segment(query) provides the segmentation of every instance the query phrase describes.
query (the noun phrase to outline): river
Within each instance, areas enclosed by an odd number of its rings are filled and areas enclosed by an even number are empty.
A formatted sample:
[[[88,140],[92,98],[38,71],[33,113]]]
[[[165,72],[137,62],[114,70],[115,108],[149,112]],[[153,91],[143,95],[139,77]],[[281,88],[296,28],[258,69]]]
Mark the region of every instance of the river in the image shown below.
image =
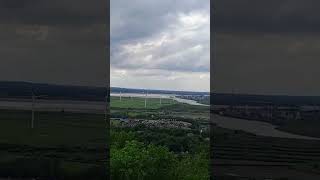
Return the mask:
[[[213,115],[213,122],[218,125],[216,126],[222,127],[227,129],[240,130],[251,133],[257,135],[270,137],[287,138],[299,139],[312,140],[320,140],[320,138],[310,137],[286,132],[278,130],[276,126],[266,122],[249,120],[242,119],[236,118],[228,117],[217,115]]]
[[[89,101],[69,100],[51,100],[37,99],[35,102],[34,107],[36,111],[59,111],[74,112],[97,113],[105,113],[106,102]],[[6,109],[27,110],[32,110],[32,102],[31,98],[29,99],[0,99],[0,109]],[[196,102],[196,101],[178,98],[174,95],[162,94],[149,94],[146,96],[143,94],[125,93],[120,96],[127,97],[139,97],[156,98],[173,99],[176,101],[192,105],[201,105],[206,106]],[[111,96],[118,96],[121,94],[111,94]]]

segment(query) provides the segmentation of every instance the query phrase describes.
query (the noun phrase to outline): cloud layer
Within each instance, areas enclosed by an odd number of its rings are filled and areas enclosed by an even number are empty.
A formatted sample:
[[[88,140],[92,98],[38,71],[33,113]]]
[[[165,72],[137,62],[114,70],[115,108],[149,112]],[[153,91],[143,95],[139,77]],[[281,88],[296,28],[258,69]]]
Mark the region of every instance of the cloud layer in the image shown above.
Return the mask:
[[[137,0],[128,2],[127,0],[111,0],[111,86],[117,86],[139,88],[174,89],[179,90],[186,90],[209,91],[210,81],[209,73],[210,69],[210,6],[208,0],[199,1],[189,0],[183,1],[166,0],[162,1],[152,0]]]
[[[25,81],[49,83],[82,85],[97,86],[105,86],[108,84],[107,77],[108,71],[106,54],[106,23],[108,12],[107,0],[91,0],[93,1],[82,0],[0,0],[0,56],[1,60],[0,71],[0,81]]]
[[[227,31],[235,32],[239,31],[250,32],[256,31],[265,32],[312,32],[320,30],[320,11],[317,10],[320,5],[320,2],[316,0],[261,0],[258,1],[254,0],[215,0],[213,5],[215,10],[214,22],[214,28],[218,31]]]
[[[320,95],[320,86],[316,78],[320,76],[318,68],[320,65],[319,59],[320,55],[320,11],[316,8],[320,5],[320,1],[310,0],[303,1],[295,0],[263,0],[259,1],[251,0],[245,0],[241,1],[233,0],[216,0],[214,5],[215,11],[214,19],[215,39],[215,57],[212,61],[214,81],[212,85],[215,92],[231,92],[251,94],[273,94],[296,95]]]

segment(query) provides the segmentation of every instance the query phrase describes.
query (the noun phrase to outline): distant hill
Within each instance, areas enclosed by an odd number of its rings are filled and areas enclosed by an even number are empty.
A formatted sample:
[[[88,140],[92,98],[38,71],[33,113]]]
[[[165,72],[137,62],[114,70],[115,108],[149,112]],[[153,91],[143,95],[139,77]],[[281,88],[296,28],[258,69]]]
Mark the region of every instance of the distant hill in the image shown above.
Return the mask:
[[[103,87],[74,86],[60,85],[38,83],[22,82],[0,81],[0,98],[31,98],[33,90],[36,95],[47,95],[46,99],[90,100],[97,101],[104,101],[107,93],[107,88]],[[287,96],[265,95],[230,94],[216,93],[212,93],[210,99],[211,103],[216,104],[222,104],[226,105],[231,104],[237,104],[260,105],[264,104],[266,105],[270,104],[277,105],[320,105],[320,96]],[[111,87],[111,93],[119,93],[120,91],[123,93],[143,93],[148,91],[148,93],[161,94],[192,95],[208,95],[211,93],[205,92],[197,92],[179,91],[157,90],[135,89],[123,88],[115,87]]]
[[[74,86],[68,85],[60,85],[40,83],[20,82],[4,81],[0,81],[0,98],[31,98],[33,91],[37,95],[46,95],[45,99],[58,99],[81,100],[85,100],[104,101],[107,93],[107,88],[103,87]],[[148,90],[148,93],[158,93],[168,94],[191,95],[209,95],[209,93],[197,92],[177,91],[155,90]],[[123,93],[143,93],[147,90],[143,89],[132,89],[115,87],[111,87],[111,93],[119,93],[120,91]]]
[[[304,105],[320,105],[320,96],[294,96],[272,95],[258,95],[236,94],[228,94],[216,93],[212,93],[210,99],[210,100],[212,104],[221,105],[229,105],[233,104],[242,105],[293,105],[299,106]]]
[[[58,99],[79,100],[85,100],[104,101],[107,92],[106,88],[98,87],[74,86],[57,85],[51,84],[36,83],[22,82],[5,82],[1,81],[0,84],[0,98],[32,98],[32,91],[37,95],[44,95],[48,96],[42,99]]]
[[[208,95],[211,93],[207,92],[199,92],[185,91],[181,91],[163,90],[159,90],[141,89],[137,89],[125,88],[115,87],[111,87],[111,93],[143,93],[147,92],[151,94],[169,94],[186,95]]]

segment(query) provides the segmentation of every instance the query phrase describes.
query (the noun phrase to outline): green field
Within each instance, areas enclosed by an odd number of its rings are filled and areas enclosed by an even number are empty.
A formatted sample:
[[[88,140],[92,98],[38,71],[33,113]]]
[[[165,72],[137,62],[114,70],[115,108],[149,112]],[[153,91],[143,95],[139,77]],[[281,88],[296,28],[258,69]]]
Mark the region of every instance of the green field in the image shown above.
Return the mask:
[[[106,174],[106,152],[107,132],[106,123],[104,119],[104,115],[92,114],[69,113],[63,112],[36,112],[34,128],[31,128],[31,111],[0,110],[0,129],[1,133],[0,138],[0,177],[11,176],[16,175],[20,177],[58,177],[66,179],[83,179],[94,174],[99,174],[102,176]],[[24,164],[28,164],[28,168],[24,168]]]
[[[110,101],[111,105],[111,108],[128,108],[145,109],[145,98],[135,97],[122,97],[120,102],[120,97],[116,97],[112,96]],[[178,102],[171,99],[161,99],[161,105],[160,103],[160,99],[158,98],[147,98],[147,109],[157,109],[170,105],[177,104]]]

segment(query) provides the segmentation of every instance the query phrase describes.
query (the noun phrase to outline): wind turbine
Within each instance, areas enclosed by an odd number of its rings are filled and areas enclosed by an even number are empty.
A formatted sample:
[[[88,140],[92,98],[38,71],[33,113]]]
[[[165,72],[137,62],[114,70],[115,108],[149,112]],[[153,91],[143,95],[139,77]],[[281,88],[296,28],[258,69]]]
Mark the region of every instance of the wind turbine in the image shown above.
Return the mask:
[[[34,116],[35,112],[35,108],[36,98],[45,97],[47,97],[47,95],[40,95],[36,96],[34,91],[32,88],[32,112],[31,127],[33,130],[34,126],[34,121],[35,117]]]
[[[108,111],[109,105],[108,99],[108,95],[106,95],[105,98],[105,105],[104,112],[106,124],[108,124],[108,117],[107,119],[108,115]]]
[[[174,103],[175,97],[174,93],[172,96],[172,103]]]
[[[147,101],[148,91],[146,91],[145,100],[145,108],[147,108]]]

